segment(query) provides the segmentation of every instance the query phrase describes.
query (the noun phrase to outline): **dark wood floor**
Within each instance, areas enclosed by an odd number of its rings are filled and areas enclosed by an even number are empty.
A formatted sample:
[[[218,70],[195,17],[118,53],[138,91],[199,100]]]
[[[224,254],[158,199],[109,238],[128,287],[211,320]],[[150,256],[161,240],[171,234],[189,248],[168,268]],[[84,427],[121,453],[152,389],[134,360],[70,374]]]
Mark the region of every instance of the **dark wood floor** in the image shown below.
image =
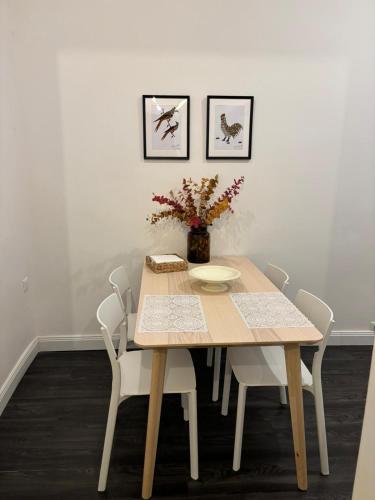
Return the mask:
[[[323,366],[323,378],[331,474],[328,478],[320,476],[318,449],[312,395],[304,394],[308,457],[309,491],[301,494],[296,488],[295,471],[288,409],[278,405],[278,389],[248,389],[242,467],[236,474],[231,468],[235,420],[236,384],[232,384],[229,417],[221,417],[219,405],[210,401],[212,373],[205,365],[205,351],[195,351],[193,355],[197,374],[198,398],[200,480],[194,481],[189,478],[188,424],[183,421],[178,396],[164,397],[153,498],[209,500],[227,498],[235,500],[350,499],[351,495],[359,443],[371,354],[370,347],[328,347]],[[120,408],[107,490],[106,494],[98,494],[96,490],[111,384],[111,374],[109,362],[104,351],[40,353],[27,372],[0,419],[0,499],[9,499],[137,499],[140,495],[147,412],[147,398],[139,397],[128,400]],[[308,366],[312,358],[313,348],[303,348],[303,357]]]

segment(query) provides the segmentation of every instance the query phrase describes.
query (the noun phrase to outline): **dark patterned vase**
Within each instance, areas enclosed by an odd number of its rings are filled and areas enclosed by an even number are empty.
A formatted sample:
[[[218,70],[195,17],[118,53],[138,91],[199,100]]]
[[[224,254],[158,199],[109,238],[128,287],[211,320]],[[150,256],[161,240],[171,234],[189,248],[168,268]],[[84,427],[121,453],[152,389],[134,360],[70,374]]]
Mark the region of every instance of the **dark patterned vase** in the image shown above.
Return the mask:
[[[187,260],[192,263],[205,263],[209,262],[210,258],[210,236],[207,230],[207,226],[201,226],[197,227],[192,227],[188,234],[187,243]]]

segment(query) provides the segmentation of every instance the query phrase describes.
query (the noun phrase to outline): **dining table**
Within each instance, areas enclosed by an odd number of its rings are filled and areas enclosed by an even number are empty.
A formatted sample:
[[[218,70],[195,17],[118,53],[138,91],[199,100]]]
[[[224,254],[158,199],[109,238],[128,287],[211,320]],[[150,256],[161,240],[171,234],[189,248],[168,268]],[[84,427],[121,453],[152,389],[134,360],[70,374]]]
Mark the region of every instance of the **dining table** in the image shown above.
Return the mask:
[[[143,268],[138,311],[142,311],[143,303],[147,295],[199,295],[207,326],[207,332],[141,332],[140,327],[140,313],[138,316],[134,341],[141,349],[152,349],[152,368],[142,486],[142,499],[149,499],[152,495],[165,371],[168,349],[243,346],[265,346],[278,345],[284,347],[288,384],[289,404],[291,419],[297,482],[298,489],[305,491],[308,486],[303,402],[301,380],[300,344],[315,344],[321,341],[323,337],[319,330],[312,325],[302,327],[250,328],[246,325],[231,299],[230,293],[277,292],[277,288],[247,256],[219,256],[211,259],[210,265],[228,266],[239,270],[241,274],[240,278],[232,282],[226,292],[213,293],[203,290],[199,281],[192,278],[187,270],[183,271],[156,274],[145,263]],[[189,264],[190,269],[197,264]]]

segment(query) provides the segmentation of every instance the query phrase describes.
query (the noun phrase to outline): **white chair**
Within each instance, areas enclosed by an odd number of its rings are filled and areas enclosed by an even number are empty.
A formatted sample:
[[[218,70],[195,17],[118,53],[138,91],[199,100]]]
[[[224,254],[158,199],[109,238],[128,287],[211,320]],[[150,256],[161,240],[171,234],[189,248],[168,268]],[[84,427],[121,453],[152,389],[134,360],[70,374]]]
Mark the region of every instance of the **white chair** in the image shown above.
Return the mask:
[[[215,347],[217,348],[209,348],[207,354],[207,365],[212,367],[212,357],[214,357],[213,361],[214,367],[213,376],[213,380],[212,401],[218,401],[219,393],[220,375],[221,367],[222,347]],[[210,350],[211,349],[211,353]]]
[[[207,353],[207,366],[212,366],[213,355],[214,353],[214,364],[213,383],[212,400],[216,402],[219,396],[220,372],[221,364],[222,350],[221,346],[216,348],[208,348]],[[264,273],[281,292],[283,292],[289,283],[289,275],[282,269],[269,263]],[[286,405],[287,403],[287,399],[285,387],[280,387],[280,403]]]
[[[101,326],[106,348],[110,359],[112,370],[112,388],[99,480],[98,491],[105,491],[106,487],[111,452],[117,415],[119,405],[131,396],[146,395],[150,394],[152,359],[152,350],[125,351],[120,355],[116,354],[112,340],[112,336],[119,326],[121,330],[126,330],[125,314],[115,293],[113,293],[102,302],[97,311],[97,318]],[[184,400],[184,418],[188,417],[189,423],[190,458],[191,478],[198,479],[198,448],[197,425],[196,379],[191,355],[187,349],[168,350],[165,376],[164,393],[178,393]]]
[[[137,313],[133,313],[133,300],[129,277],[126,268],[123,266],[119,266],[110,273],[109,281],[120,302],[121,307],[125,314],[126,328],[120,329],[120,340],[118,348],[118,354],[121,354],[130,347],[133,349],[137,348],[134,343],[134,338],[136,326]],[[187,422],[188,416],[187,405],[184,397],[181,397],[181,405],[184,411],[184,417]],[[126,336],[122,333],[126,331]]]
[[[233,465],[233,470],[239,470],[241,459],[242,440],[247,387],[254,386],[287,386],[287,377],[284,353],[284,349],[279,346],[269,346],[265,347],[237,347],[228,349],[226,361],[222,407],[222,414],[227,416],[228,410],[229,397],[232,369],[239,384],[236,425]],[[321,468],[322,475],[329,475],[329,469],[324,410],[321,380],[321,366],[324,353],[334,321],[332,309],[317,297],[304,290],[299,290],[294,303],[300,311],[304,313],[322,334],[324,339],[318,344],[318,350],[313,357],[312,374],[301,360],[302,388],[314,394]]]
[[[268,263],[264,273],[267,278],[282,292],[284,292],[290,280],[289,275],[281,268],[270,263]],[[287,396],[285,387],[281,386],[279,389],[280,397],[280,403],[283,405],[287,405]]]
[[[282,292],[284,291],[286,287],[289,283],[289,275],[282,269],[272,264],[268,263],[264,273],[267,278]]]
[[[109,281],[120,302],[122,309],[126,315],[127,327],[127,336],[120,336],[119,350],[119,355],[130,346],[133,345],[136,325],[137,314],[132,312],[133,308],[132,307],[133,301],[129,278],[126,270],[124,266],[119,266],[110,273]]]
[[[214,348],[210,347],[208,348],[207,349],[207,358],[206,363],[208,367],[212,367],[213,357],[213,352]]]

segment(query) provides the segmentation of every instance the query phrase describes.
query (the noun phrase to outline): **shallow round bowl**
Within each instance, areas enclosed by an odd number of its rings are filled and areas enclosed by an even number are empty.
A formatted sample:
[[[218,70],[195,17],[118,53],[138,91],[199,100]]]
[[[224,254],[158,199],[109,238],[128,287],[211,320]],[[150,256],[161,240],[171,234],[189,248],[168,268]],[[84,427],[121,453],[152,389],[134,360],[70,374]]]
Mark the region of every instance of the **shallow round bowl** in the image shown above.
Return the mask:
[[[240,271],[230,267],[224,266],[207,265],[193,268],[189,272],[190,276],[203,282],[201,286],[203,290],[210,292],[222,292],[227,290],[228,288],[227,282],[229,282],[239,278],[241,275]]]

